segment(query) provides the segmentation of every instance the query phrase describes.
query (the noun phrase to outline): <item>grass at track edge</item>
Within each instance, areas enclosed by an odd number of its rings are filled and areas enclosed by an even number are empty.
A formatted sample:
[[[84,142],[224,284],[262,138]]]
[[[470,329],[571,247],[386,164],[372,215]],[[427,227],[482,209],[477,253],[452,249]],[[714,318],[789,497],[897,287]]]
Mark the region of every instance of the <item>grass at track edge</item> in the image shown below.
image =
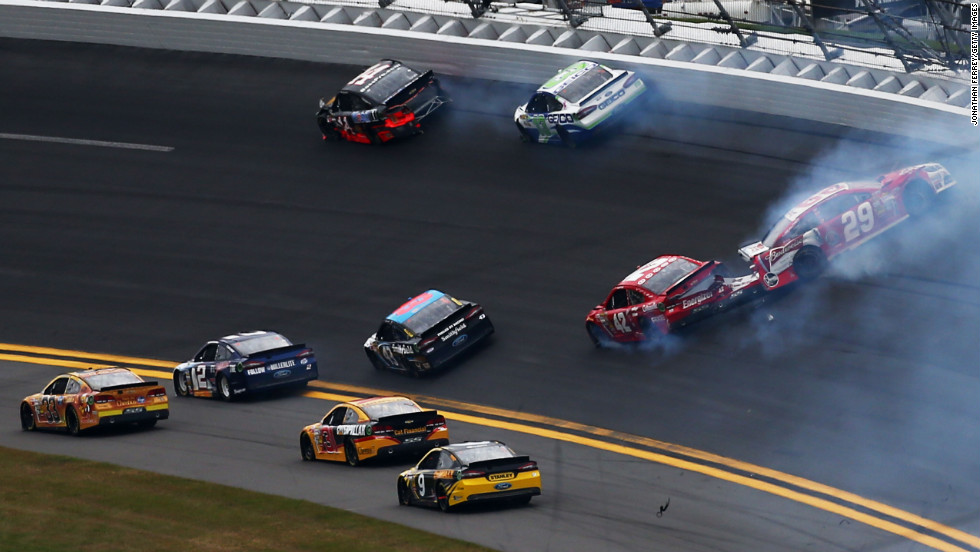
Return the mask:
[[[0,447],[0,551],[39,552],[70,550],[77,552],[114,550],[147,552],[183,550],[206,551],[321,551],[328,548],[347,552],[396,550],[402,552],[449,550],[456,552],[491,552],[487,548],[310,502],[64,456],[42,454]]]

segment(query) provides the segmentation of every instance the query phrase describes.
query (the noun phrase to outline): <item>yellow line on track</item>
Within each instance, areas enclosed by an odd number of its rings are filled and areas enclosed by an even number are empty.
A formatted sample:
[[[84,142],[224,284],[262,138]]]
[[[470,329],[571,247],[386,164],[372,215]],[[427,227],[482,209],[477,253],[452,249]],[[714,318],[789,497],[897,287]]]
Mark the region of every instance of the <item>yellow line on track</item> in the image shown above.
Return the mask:
[[[775,470],[675,444],[564,420],[423,395],[413,395],[420,402],[441,407],[449,407],[508,419],[541,424],[618,440],[685,456],[690,458],[765,477],[785,484],[832,497],[951,538],[975,549],[980,549],[980,537],[855,494]],[[702,474],[741,485],[837,514],[944,552],[969,552],[963,548],[916,530],[834,502],[744,475],[685,459],[549,429],[536,427],[514,422],[440,410],[447,419],[508,430],[576,444],[645,460]],[[177,362],[78,351],[0,343],[0,350],[70,358],[46,358],[16,354],[0,353],[0,360],[59,366],[76,369],[96,368],[124,363],[141,376],[169,379],[172,373],[138,368],[131,365],[173,368]],[[302,393],[305,397],[336,402],[345,402],[367,395],[404,394],[396,391],[317,381],[312,381],[311,386],[352,395],[309,390]],[[72,360],[71,357],[109,362],[113,364],[97,364]]]

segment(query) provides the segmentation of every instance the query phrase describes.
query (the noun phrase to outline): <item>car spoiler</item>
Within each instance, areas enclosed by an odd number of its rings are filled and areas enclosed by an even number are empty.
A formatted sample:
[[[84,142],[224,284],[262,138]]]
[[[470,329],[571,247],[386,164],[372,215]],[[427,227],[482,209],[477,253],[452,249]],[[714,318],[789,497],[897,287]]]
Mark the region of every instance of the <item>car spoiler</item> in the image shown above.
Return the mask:
[[[159,386],[159,383],[156,381],[145,381],[141,382],[138,382],[108,386],[95,390],[99,392],[122,390],[125,389],[145,387],[152,387]]]
[[[305,349],[310,348],[304,343],[302,344],[295,344],[257,352],[246,356],[249,359],[267,358]]]
[[[399,429],[405,427],[415,427],[425,425],[431,420],[440,414],[435,410],[425,410],[421,411],[380,417],[377,421],[380,424],[388,425],[395,429]]]
[[[473,469],[484,470],[490,472],[500,472],[514,470],[524,464],[530,462],[529,456],[515,456],[517,457],[500,458],[473,462],[468,465],[468,469]]]

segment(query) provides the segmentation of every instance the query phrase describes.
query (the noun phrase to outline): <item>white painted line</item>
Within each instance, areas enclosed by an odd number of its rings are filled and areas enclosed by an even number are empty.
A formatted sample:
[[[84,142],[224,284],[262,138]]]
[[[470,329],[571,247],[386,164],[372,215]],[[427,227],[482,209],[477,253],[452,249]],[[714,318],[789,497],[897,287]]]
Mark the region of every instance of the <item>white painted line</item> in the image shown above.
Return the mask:
[[[4,133],[0,133],[0,139],[5,139],[65,144],[129,149],[160,152],[169,152],[174,151],[175,147],[131,143],[80,139],[57,137]]]

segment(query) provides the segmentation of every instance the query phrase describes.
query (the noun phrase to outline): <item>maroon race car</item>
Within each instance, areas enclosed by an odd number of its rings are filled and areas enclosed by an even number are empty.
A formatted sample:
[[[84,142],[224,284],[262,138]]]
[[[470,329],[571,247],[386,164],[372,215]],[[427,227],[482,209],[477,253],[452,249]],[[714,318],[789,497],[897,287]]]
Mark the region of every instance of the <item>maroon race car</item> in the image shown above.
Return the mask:
[[[944,167],[934,162],[905,168],[880,176],[876,181],[840,183],[822,189],[794,207],[777,221],[763,240],[742,247],[738,252],[749,264],[769,291],[797,281],[812,280],[821,274],[831,259],[864,243],[906,219],[926,212],[933,204],[940,193],[955,185],[955,181]]]
[[[733,277],[727,267],[718,261],[700,261],[681,256],[661,256],[638,268],[614,287],[604,302],[593,309],[586,318],[586,329],[593,343],[599,348],[612,343],[631,343],[655,340],[678,328],[739,305],[753,298],[761,290],[758,274]]]

